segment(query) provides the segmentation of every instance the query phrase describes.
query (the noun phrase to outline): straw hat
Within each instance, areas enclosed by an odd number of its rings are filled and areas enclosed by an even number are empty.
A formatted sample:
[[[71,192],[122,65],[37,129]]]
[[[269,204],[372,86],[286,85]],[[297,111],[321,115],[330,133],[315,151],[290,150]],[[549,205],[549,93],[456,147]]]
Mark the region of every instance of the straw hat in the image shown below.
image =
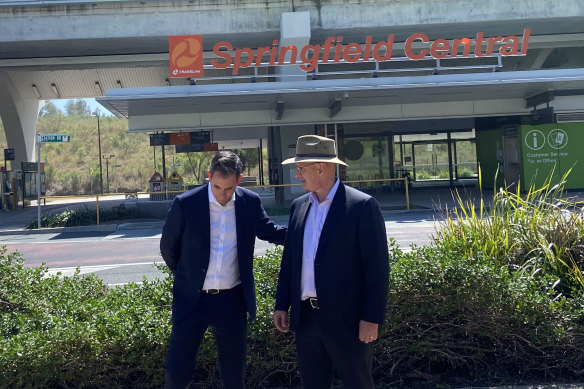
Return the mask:
[[[298,137],[295,157],[289,158],[282,162],[283,165],[301,162],[327,162],[339,164],[346,166],[349,166],[337,157],[334,140],[328,138],[315,135],[307,135]]]

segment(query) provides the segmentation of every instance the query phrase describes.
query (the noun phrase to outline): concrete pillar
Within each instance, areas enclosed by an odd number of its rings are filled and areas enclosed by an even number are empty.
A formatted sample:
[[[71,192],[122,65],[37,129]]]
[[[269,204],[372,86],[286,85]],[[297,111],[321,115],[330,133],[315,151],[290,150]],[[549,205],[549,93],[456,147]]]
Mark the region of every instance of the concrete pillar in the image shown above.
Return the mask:
[[[11,162],[14,170],[20,170],[20,162],[31,162],[36,160],[35,151],[35,137],[37,120],[40,110],[44,105],[44,100],[28,99],[21,98],[20,94],[10,78],[6,73],[0,71],[0,115],[5,130],[8,146],[15,149],[15,160]]]
[[[282,47],[297,46],[297,63],[299,63],[300,55],[300,51],[302,47],[309,44],[311,35],[310,22],[310,13],[307,11],[303,12],[292,12],[282,13],[281,19],[280,34],[278,53]],[[298,64],[288,66],[280,66],[276,68],[276,73],[283,75],[297,75],[290,77],[280,77],[277,81],[296,81],[305,80],[306,78],[300,76],[305,76],[306,72],[300,69]],[[289,62],[291,59],[291,52],[287,50],[284,61]]]

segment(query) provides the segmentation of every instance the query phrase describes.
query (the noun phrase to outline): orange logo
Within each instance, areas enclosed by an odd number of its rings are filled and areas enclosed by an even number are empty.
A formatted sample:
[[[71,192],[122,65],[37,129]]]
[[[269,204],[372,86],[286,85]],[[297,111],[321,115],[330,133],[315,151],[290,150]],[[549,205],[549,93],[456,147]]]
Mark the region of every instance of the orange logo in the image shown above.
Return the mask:
[[[197,77],[203,77],[203,56],[202,35],[189,35],[187,36],[169,36],[169,63],[170,77],[176,78]]]

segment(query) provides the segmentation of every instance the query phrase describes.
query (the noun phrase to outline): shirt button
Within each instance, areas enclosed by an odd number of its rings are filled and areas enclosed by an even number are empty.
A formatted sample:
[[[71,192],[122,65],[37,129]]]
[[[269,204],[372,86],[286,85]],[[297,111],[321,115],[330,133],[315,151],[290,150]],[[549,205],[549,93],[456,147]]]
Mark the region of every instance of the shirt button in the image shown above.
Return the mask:
[[[201,293],[201,290],[199,289],[197,289],[197,293]]]
[[[206,272],[206,269],[204,268],[200,269],[203,271],[201,272]]]

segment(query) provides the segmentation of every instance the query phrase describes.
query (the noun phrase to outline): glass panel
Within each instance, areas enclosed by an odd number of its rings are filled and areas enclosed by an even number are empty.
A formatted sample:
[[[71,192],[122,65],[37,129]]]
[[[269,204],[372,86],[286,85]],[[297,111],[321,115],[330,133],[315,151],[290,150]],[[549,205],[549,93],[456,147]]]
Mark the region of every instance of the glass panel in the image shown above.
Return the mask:
[[[414,145],[415,159],[416,163],[415,170],[415,180],[449,179],[448,150],[448,144],[443,142],[439,143],[419,143]]]
[[[455,170],[457,174],[457,179],[464,178],[477,178],[478,176],[476,154],[476,143],[472,141],[456,141],[456,155],[457,163],[455,166]]]
[[[344,138],[343,154],[349,167],[346,169],[345,178],[346,181],[364,181],[384,179],[389,179],[389,157],[387,136],[367,137]],[[350,185],[365,189],[369,189],[378,187],[382,185],[388,185],[388,183],[376,182],[359,182]]]

